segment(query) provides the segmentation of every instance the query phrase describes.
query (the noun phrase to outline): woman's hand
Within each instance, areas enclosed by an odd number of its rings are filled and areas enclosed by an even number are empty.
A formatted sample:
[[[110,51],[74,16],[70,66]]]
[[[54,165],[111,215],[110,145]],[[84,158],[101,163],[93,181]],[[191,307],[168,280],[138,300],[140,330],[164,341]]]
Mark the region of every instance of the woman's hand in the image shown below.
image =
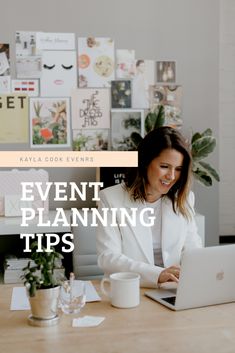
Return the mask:
[[[169,267],[163,270],[160,274],[158,278],[158,283],[162,283],[166,282],[173,281],[177,283],[178,283],[179,279],[180,270],[180,266],[175,265],[170,267]]]

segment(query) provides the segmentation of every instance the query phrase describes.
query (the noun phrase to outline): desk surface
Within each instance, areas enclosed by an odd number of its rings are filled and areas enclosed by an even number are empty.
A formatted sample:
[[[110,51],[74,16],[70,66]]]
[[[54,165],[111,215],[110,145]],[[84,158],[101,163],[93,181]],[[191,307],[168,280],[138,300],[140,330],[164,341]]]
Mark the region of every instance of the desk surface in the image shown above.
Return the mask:
[[[95,303],[88,303],[82,311],[82,315],[106,316],[105,321],[97,327],[91,328],[71,328],[71,318],[77,316],[62,315],[58,326],[44,328],[28,326],[27,321],[28,311],[9,311],[11,297],[12,285],[0,285],[0,349],[2,353],[55,353],[76,353],[115,353],[119,352],[134,353],[163,353],[167,352],[174,353],[202,353],[234,353],[235,345],[235,303],[214,306],[177,312],[172,311],[144,296],[142,289],[141,304],[137,308],[127,309],[119,309],[112,307],[106,299]],[[99,287],[96,282],[96,286],[100,294]]]

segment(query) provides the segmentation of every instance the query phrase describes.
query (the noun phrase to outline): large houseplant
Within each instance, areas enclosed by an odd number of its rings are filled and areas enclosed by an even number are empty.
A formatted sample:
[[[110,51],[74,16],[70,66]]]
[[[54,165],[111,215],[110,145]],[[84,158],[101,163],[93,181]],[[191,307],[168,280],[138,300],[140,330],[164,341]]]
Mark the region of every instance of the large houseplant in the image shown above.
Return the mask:
[[[212,130],[208,128],[202,133],[197,132],[192,135],[191,142],[191,151],[193,163],[193,174],[196,179],[202,184],[206,186],[212,186],[212,180],[221,181],[217,172],[210,164],[203,161],[214,149],[216,145],[216,140],[214,136],[212,136]]]
[[[44,247],[42,248],[43,252],[37,252],[38,244],[35,242],[31,244],[32,253],[31,257],[32,261],[29,261],[27,266],[23,269],[24,273],[22,277],[28,293],[32,314],[29,318],[29,323],[36,326],[47,326],[58,322],[58,318],[57,314],[59,293],[61,280],[64,279],[63,274],[59,271],[56,272],[56,268],[61,267],[61,259],[64,257],[59,253],[52,247],[51,252],[46,252]]]
[[[219,176],[215,169],[208,163],[203,161],[214,149],[216,145],[216,140],[214,136],[212,136],[212,129],[207,129],[202,133],[197,132],[192,135],[190,143],[193,164],[192,167],[192,171],[195,178],[197,180],[202,184],[206,186],[211,186],[213,180],[220,181]],[[146,133],[165,124],[165,119],[164,106],[159,104],[154,110],[149,112],[146,117],[145,122],[145,129]],[[136,148],[142,139],[139,133],[133,132],[131,136],[132,141]]]

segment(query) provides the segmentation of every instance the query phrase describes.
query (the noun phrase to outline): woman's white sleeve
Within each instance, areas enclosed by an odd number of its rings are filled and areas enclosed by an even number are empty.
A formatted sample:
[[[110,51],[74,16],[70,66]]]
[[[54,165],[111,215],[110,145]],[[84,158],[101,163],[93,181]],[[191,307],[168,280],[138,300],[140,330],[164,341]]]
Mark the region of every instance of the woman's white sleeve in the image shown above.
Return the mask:
[[[184,246],[184,250],[188,250],[189,249],[202,247],[202,240],[198,233],[198,231],[195,219],[195,213],[194,209],[195,197],[193,192],[190,192],[188,201],[190,206],[191,212],[191,218],[187,225],[187,233]]]
[[[152,265],[141,261],[137,261],[127,256],[122,253],[122,236],[120,230],[118,226],[111,226],[111,212],[108,212],[108,220],[107,225],[102,225],[100,221],[97,230],[97,238],[96,236],[98,259],[98,265],[102,268],[106,275],[116,272],[135,272],[140,274],[141,278],[141,286],[150,287],[157,287],[158,276],[162,272],[163,268]],[[98,209],[102,215],[102,208],[109,208],[110,206],[107,200],[106,201],[103,194],[101,198]]]

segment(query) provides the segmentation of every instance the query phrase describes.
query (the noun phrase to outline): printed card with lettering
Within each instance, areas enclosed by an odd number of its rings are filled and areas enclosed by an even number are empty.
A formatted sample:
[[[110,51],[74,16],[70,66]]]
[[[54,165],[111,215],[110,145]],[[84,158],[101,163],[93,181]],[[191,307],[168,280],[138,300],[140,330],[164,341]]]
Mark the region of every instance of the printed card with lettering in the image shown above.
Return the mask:
[[[10,95],[0,95],[0,143],[27,143],[29,138],[28,133],[28,99],[27,95],[12,94]]]
[[[73,91],[72,96],[72,129],[106,129],[110,128],[110,93],[107,88],[93,89],[86,88]]]
[[[56,33],[40,32],[36,32],[36,46],[37,50],[75,50],[75,34],[73,33]]]
[[[99,188],[102,189],[115,185],[125,182],[127,178],[128,171],[129,171],[128,167],[101,167],[96,169],[96,181],[101,182],[103,183],[103,187]]]

